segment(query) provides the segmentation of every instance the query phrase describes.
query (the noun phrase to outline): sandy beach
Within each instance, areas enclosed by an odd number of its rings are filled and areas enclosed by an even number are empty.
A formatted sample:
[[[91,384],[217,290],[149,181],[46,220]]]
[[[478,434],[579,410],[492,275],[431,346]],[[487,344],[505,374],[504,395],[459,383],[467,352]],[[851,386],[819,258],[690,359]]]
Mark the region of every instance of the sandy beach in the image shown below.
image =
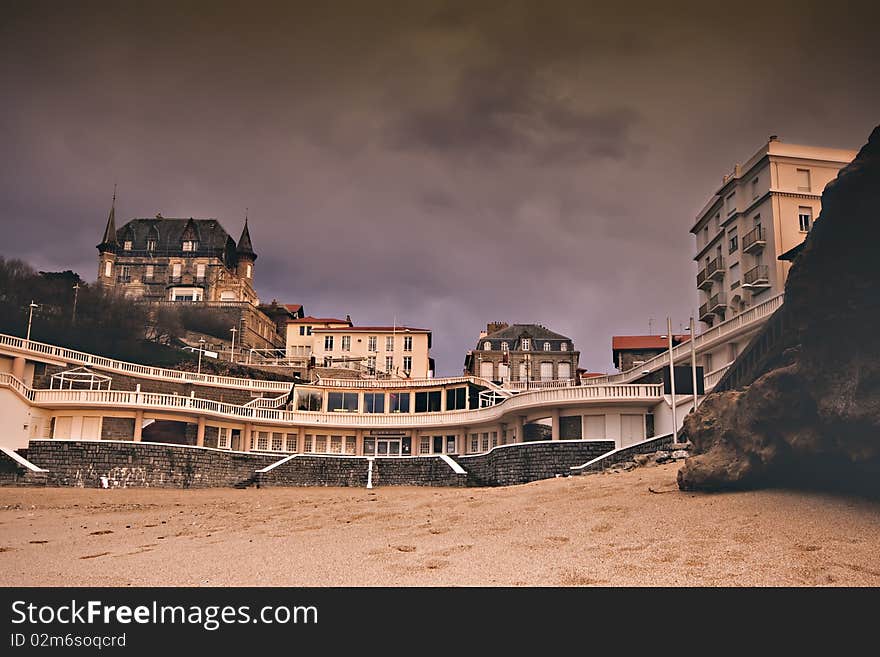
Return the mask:
[[[681,493],[675,485],[676,464],[621,473],[557,479],[513,487],[490,489],[382,488],[372,490],[331,488],[171,490],[0,489],[0,582],[4,585],[98,586],[253,585],[299,586],[448,585],[708,585],[879,586],[880,574],[880,502],[820,493],[778,490],[716,494]]]

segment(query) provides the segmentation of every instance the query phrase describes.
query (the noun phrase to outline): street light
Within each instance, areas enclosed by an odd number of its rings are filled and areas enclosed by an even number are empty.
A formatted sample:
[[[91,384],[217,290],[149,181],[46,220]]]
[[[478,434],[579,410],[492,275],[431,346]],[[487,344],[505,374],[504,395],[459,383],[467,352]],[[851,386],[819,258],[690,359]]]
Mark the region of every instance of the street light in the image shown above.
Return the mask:
[[[75,323],[76,319],[76,312],[78,295],[78,291],[80,287],[77,281],[73,287],[74,293],[73,305],[72,314],[72,323]]]
[[[204,338],[200,338],[199,341],[200,348],[199,346],[198,367],[198,373],[201,374],[201,368],[202,354],[204,350],[203,346],[206,342]]]
[[[33,312],[35,308],[41,307],[32,300],[29,306],[29,316],[27,329],[26,336],[26,341],[30,341]]]
[[[673,348],[673,338],[672,333],[671,318],[667,317],[667,332],[669,355],[669,365],[671,396],[671,407],[673,431],[673,444],[678,446],[678,431],[676,413],[676,402],[675,379]]]
[[[232,334],[232,341],[230,355],[230,362],[234,362],[234,353],[235,341],[235,337],[237,330],[234,326],[230,330]]]

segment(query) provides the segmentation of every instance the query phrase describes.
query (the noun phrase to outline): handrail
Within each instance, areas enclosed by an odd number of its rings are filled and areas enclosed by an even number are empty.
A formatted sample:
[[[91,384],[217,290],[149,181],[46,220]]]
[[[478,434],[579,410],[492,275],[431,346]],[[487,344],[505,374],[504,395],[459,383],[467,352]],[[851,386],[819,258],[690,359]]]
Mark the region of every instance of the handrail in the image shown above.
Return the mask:
[[[654,401],[662,398],[662,384],[631,384],[600,386],[581,386],[524,392],[486,408],[425,413],[397,414],[336,413],[299,411],[253,407],[173,394],[112,390],[35,390],[28,388],[10,374],[0,373],[0,385],[14,387],[35,405],[57,407],[66,405],[124,407],[195,411],[223,417],[275,424],[345,427],[367,427],[407,428],[422,426],[468,425],[496,421],[508,413],[519,410],[592,401]]]
[[[0,334],[0,345],[24,352],[49,356],[76,363],[153,379],[164,379],[187,383],[193,383],[217,386],[280,392],[290,389],[294,381],[273,381],[205,374],[136,364],[43,343],[27,340],[6,334]]]
[[[781,293],[729,319],[719,323],[694,338],[694,347],[697,351],[703,346],[711,343],[728,334],[764,320],[770,316],[783,304],[785,293]],[[640,377],[644,370],[653,371],[669,363],[669,354],[668,349],[638,366],[617,374],[592,378],[585,381],[585,385],[601,385],[627,382]],[[674,361],[689,359],[691,347],[689,341],[684,341],[672,349]]]

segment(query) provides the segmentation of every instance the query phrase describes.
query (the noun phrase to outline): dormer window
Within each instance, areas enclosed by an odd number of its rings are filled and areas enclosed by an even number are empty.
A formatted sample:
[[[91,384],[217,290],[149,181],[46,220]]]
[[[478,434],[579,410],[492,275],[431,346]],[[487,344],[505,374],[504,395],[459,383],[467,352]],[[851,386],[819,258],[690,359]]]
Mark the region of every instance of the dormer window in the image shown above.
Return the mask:
[[[198,243],[194,240],[184,240],[182,243],[182,250],[185,252],[191,252],[196,251],[198,247]]]
[[[523,338],[521,342],[522,343],[522,347],[521,347],[523,351],[527,351],[530,350],[530,339],[526,338]]]
[[[148,251],[155,251],[157,244],[157,240],[151,238],[147,240],[146,246]]]
[[[501,345],[501,350],[504,351],[508,351],[509,349],[509,343],[507,342],[502,342]]]
[[[568,349],[568,343],[564,342],[562,342],[560,346],[561,351],[567,351]]]
[[[492,350],[491,342],[486,341],[483,345],[483,349],[486,351],[491,351],[491,348]]]
[[[543,350],[545,351],[549,351],[551,350],[551,346],[550,342],[544,342],[543,345]]]
[[[125,240],[123,244],[124,251],[128,251],[132,250],[132,246],[133,244],[131,240]]]

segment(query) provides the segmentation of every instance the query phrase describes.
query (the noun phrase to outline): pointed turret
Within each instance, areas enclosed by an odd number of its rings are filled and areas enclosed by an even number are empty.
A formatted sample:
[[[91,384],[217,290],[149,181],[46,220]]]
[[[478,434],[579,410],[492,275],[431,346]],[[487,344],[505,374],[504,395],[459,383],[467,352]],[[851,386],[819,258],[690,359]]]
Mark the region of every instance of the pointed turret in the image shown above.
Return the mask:
[[[103,236],[101,243],[97,247],[100,253],[113,252],[118,246],[116,234],[115,217],[116,186],[114,184],[114,190],[111,208]]]
[[[244,227],[237,245],[236,253],[238,254],[239,258],[243,257],[248,258],[252,261],[256,260],[257,256],[253,250],[251,239],[249,234],[247,213],[246,215]]]

